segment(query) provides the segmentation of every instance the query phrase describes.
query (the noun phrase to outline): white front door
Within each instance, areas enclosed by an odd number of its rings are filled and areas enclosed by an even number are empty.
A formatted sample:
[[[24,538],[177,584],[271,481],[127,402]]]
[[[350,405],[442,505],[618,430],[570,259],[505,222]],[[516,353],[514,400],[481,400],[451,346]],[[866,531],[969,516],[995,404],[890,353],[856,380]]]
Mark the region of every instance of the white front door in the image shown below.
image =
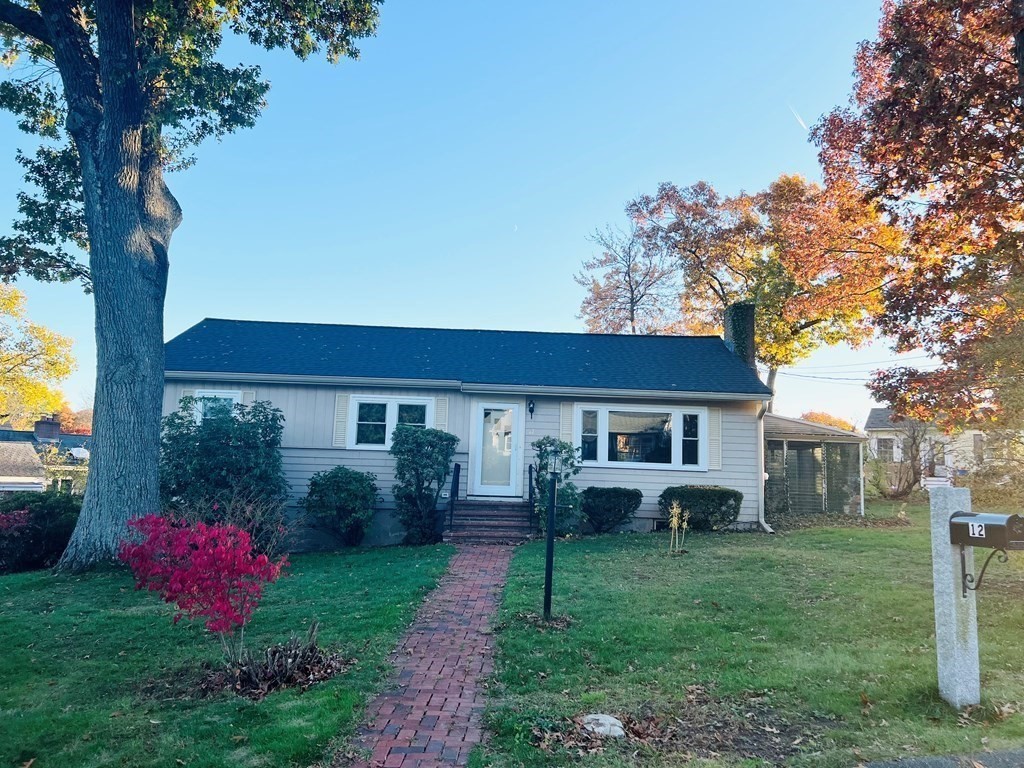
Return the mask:
[[[474,466],[470,494],[494,496],[520,496],[521,468],[523,429],[521,421],[521,405],[517,403],[497,402],[477,402],[474,409],[473,427],[472,462]]]

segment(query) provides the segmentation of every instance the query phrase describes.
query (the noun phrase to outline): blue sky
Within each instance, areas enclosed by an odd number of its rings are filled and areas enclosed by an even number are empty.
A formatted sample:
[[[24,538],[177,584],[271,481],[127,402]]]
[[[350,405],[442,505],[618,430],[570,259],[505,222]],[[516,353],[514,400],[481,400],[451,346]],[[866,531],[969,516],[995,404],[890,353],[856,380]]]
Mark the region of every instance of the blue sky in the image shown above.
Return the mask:
[[[724,192],[757,191],[783,172],[818,177],[816,154],[803,126],[848,97],[855,45],[875,33],[880,0],[697,3],[668,0],[505,4],[390,0],[384,4],[378,37],[364,42],[361,60],[334,65],[257,51],[236,42],[223,51],[225,61],[259,62],[272,85],[268,108],[256,128],[201,147],[197,166],[168,180],[186,216],[172,243],[166,326],[168,339],[205,316],[323,322],[582,331],[577,314],[583,293],[571,277],[594,251],[586,235],[604,224],[622,222],[624,202],[666,180],[685,185],[704,178]],[[863,421],[871,401],[858,380],[894,356],[883,342],[862,350],[826,349],[780,380],[776,412],[793,415],[812,408]],[[22,281],[33,319],[75,337],[80,369],[66,385],[67,395],[78,406],[90,399],[95,371],[91,303],[75,286],[48,286]],[[9,114],[0,118],[0,228],[12,219],[19,180],[12,149],[21,141]]]

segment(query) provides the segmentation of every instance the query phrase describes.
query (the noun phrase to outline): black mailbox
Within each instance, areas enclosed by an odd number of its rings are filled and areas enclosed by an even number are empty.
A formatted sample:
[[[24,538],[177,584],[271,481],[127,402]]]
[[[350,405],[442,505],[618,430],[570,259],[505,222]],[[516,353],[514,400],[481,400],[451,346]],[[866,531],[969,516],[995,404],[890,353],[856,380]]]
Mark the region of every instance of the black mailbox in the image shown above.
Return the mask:
[[[1024,517],[1017,514],[1006,515],[1002,514],[957,512],[952,515],[949,523],[951,544],[964,546],[981,547],[1005,550],[1024,550]]]

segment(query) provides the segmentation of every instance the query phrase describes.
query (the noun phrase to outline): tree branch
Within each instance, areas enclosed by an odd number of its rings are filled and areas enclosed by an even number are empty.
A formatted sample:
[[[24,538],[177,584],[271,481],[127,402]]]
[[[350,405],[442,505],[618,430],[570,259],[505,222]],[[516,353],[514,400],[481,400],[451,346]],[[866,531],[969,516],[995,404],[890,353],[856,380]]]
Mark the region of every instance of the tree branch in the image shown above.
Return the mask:
[[[53,39],[54,60],[61,75],[68,107],[67,128],[76,141],[80,156],[84,164],[90,160],[89,155],[93,150],[92,140],[102,115],[102,103],[98,64],[85,23],[84,12],[80,6],[56,0],[39,0],[40,15]]]
[[[42,16],[38,13],[9,0],[0,0],[0,21],[13,27],[23,34],[34,38],[43,44],[53,47],[50,35]]]

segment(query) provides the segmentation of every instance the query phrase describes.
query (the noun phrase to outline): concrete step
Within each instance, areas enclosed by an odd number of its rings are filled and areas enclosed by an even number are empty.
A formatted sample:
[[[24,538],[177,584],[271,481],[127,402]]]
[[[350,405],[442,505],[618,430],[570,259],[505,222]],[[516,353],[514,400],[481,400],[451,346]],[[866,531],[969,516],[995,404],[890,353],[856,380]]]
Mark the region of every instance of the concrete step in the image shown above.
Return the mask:
[[[492,513],[475,510],[460,510],[456,509],[453,520],[457,521],[502,522],[516,522],[521,521],[528,522],[532,520],[532,516],[524,512],[496,512]]]
[[[532,538],[529,533],[514,534],[510,532],[498,531],[488,531],[481,529],[462,531],[458,530],[445,532],[443,538],[445,542],[457,544],[508,544],[513,545],[522,543]]]
[[[504,531],[529,533],[533,531],[535,526],[528,520],[501,521],[489,520],[484,521],[476,520],[461,520],[457,517],[451,527],[452,530],[463,531],[471,530],[492,531]]]

